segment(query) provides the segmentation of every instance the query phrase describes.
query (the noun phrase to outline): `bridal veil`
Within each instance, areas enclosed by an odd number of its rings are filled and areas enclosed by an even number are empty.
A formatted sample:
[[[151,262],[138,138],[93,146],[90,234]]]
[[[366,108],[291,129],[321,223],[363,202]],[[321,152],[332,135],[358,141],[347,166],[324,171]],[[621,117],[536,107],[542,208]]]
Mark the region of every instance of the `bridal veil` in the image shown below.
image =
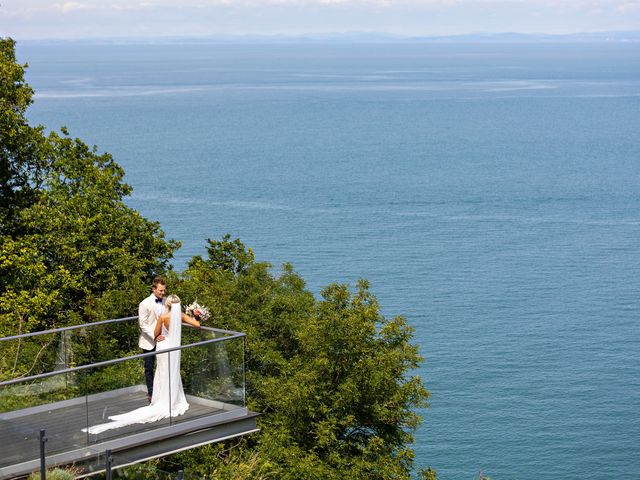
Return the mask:
[[[180,303],[173,303],[171,307],[171,312],[168,332],[163,328],[162,333],[166,339],[156,344],[156,371],[154,377],[153,397],[150,404],[128,412],[107,417],[112,421],[96,425],[81,430],[92,434],[98,434],[107,430],[119,428],[129,425],[155,422],[165,418],[178,416],[184,414],[189,407],[184,394],[180,372],[181,354],[180,350],[163,353],[158,352],[181,346],[181,340],[182,312]]]

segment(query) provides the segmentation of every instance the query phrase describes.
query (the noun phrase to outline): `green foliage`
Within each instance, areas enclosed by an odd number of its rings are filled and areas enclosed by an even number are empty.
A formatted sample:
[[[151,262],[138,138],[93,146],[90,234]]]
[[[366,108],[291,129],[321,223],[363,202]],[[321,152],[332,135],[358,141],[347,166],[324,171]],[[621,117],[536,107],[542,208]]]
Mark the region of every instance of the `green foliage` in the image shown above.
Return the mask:
[[[78,372],[77,384],[82,385],[82,392],[90,395],[96,393],[106,392],[114,390],[144,383],[144,379],[142,366],[139,360],[135,361],[132,360],[111,365],[97,369],[86,370]]]
[[[421,420],[414,408],[426,405],[428,394],[419,378],[410,373],[422,361],[416,347],[411,344],[412,330],[401,316],[386,320],[380,313],[379,306],[366,281],[359,282],[354,293],[346,285],[332,284],[324,289],[320,301],[307,291],[303,280],[286,264],[278,277],[272,275],[268,264],[258,263],[239,241],[226,236],[219,242],[209,241],[209,259],[195,257],[175,288],[185,303],[195,299],[211,308],[213,326],[247,332],[246,356],[248,408],[262,413],[259,435],[183,453],[166,460],[164,466],[169,469],[180,466],[197,469],[200,475],[224,479],[238,478],[235,472],[242,470],[245,478],[347,478],[388,479],[409,478],[413,466],[412,433]]]
[[[108,153],[100,153],[66,131],[45,133],[42,126],[31,127],[24,114],[32,101],[33,90],[24,82],[25,67],[16,63],[14,41],[0,38],[0,335],[5,336],[133,314],[140,299],[147,295],[151,278],[167,269],[169,260],[178,246],[178,242],[166,241],[158,223],[149,221],[125,205],[124,199],[132,190],[124,181],[124,172]],[[14,362],[17,354],[23,359],[28,352],[21,347],[0,356],[0,378],[37,372],[32,361]]]
[[[83,393],[75,386],[67,384],[66,379],[62,376],[54,376],[44,380],[27,384],[15,384],[2,388],[0,395],[0,412],[5,412],[17,410],[30,407],[45,405],[72,398],[76,398]]]
[[[114,478],[125,480],[172,480],[176,477],[174,476],[166,474],[157,468],[158,460],[152,460],[142,464],[138,464],[123,468],[120,468],[112,472]]]
[[[0,39],[0,234],[12,225],[13,214],[33,199],[38,185],[41,163],[42,127],[33,128],[28,125],[24,115],[27,108],[32,102],[33,90],[23,81],[25,65],[17,64],[15,56],[15,43],[9,39]]]
[[[276,479],[281,478],[282,470],[279,466],[267,459],[253,444],[248,442],[247,438],[240,438],[231,442],[210,444],[197,449],[168,457],[160,462],[161,466],[174,471],[180,468],[190,475],[185,478],[209,478],[219,480],[243,480],[247,479],[258,480]]]
[[[251,249],[246,249],[243,243],[238,238],[230,242],[230,235],[226,234],[221,241],[217,241],[209,239],[207,240],[208,244],[207,248],[208,256],[207,263],[213,268],[228,271],[237,274],[244,272],[254,261],[254,255]]]
[[[59,469],[57,468],[46,472],[46,480],[74,480],[75,476],[73,471],[69,470]],[[41,477],[40,472],[33,472],[28,478],[28,480],[40,480]]]
[[[435,470],[434,470],[430,467],[426,468],[428,469],[422,469],[419,471],[420,477],[421,480],[437,480],[437,475]]]

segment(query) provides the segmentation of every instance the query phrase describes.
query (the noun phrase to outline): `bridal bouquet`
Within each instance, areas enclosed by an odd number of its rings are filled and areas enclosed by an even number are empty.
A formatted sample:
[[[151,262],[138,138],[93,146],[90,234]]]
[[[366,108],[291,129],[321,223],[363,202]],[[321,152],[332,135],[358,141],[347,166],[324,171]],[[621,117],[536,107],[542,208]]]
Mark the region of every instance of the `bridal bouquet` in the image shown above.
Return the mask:
[[[204,322],[208,320],[210,316],[210,313],[207,307],[202,306],[197,303],[198,302],[194,302],[187,306],[185,310],[185,314],[192,316],[198,320]]]

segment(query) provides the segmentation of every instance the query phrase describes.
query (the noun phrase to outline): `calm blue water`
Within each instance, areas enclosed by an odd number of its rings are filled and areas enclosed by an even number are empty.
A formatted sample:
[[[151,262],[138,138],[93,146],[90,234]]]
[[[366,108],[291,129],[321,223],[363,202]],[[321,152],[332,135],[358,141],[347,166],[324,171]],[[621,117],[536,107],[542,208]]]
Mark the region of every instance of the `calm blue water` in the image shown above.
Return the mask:
[[[274,263],[292,262],[314,292],[330,282],[369,278],[387,316],[403,314],[411,321],[426,361],[420,372],[433,396],[415,445],[418,465],[431,465],[443,480],[471,479],[481,469],[494,479],[640,479],[640,128],[640,45],[426,45],[286,46],[18,46],[21,61],[30,63],[28,79],[38,93],[29,117],[54,129],[66,124],[73,134],[114,154],[135,190],[129,204],[147,217],[160,221],[169,237],[184,241],[174,263],[180,269],[193,254],[204,254],[205,238],[219,238],[227,231],[253,247],[259,259]]]

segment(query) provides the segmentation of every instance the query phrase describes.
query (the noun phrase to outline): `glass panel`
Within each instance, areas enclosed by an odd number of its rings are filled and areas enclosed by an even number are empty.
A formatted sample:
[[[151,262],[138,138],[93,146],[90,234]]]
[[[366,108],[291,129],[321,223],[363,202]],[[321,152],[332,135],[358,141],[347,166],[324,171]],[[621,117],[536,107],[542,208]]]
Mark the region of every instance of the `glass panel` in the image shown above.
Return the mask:
[[[64,348],[59,332],[38,335],[0,341],[0,382],[21,377],[31,376],[63,369],[64,365]]]
[[[222,341],[201,345],[197,345],[183,350],[182,376],[185,393],[190,404],[190,416],[207,416],[244,406],[244,346],[243,337],[238,338],[228,338]],[[209,331],[206,335],[213,335]]]
[[[169,425],[169,406],[156,405],[152,408],[149,404],[144,373],[144,357],[129,359],[118,363],[84,369],[77,373],[83,377],[86,394],[86,418],[83,427],[90,426],[87,435],[87,443],[91,445],[115,438],[126,436]],[[167,386],[170,381],[168,370],[155,368],[154,389],[163,383]],[[127,414],[125,418],[115,421],[110,417]],[[147,358],[156,358],[153,355]]]
[[[90,324],[72,329],[49,333],[38,333],[33,335],[7,339],[0,339],[0,382],[26,376],[33,376],[44,373],[121,358],[141,353],[138,347],[139,329],[137,319],[123,321],[117,321],[101,324]]]
[[[82,387],[78,380],[78,376],[73,374],[60,374],[51,376],[0,386],[0,403],[3,411],[0,415],[0,444],[3,450],[0,460],[0,468],[31,460],[38,460],[40,450],[39,433],[42,428],[46,433],[45,451],[47,456],[54,454],[79,448],[84,446],[86,436],[79,430],[85,422],[85,400]],[[73,424],[77,428],[70,428]]]
[[[138,324],[135,320],[131,321],[92,325],[66,332],[68,337],[67,357],[70,365],[75,366],[89,365],[95,363],[136,355],[143,352],[138,348],[139,329]]]

